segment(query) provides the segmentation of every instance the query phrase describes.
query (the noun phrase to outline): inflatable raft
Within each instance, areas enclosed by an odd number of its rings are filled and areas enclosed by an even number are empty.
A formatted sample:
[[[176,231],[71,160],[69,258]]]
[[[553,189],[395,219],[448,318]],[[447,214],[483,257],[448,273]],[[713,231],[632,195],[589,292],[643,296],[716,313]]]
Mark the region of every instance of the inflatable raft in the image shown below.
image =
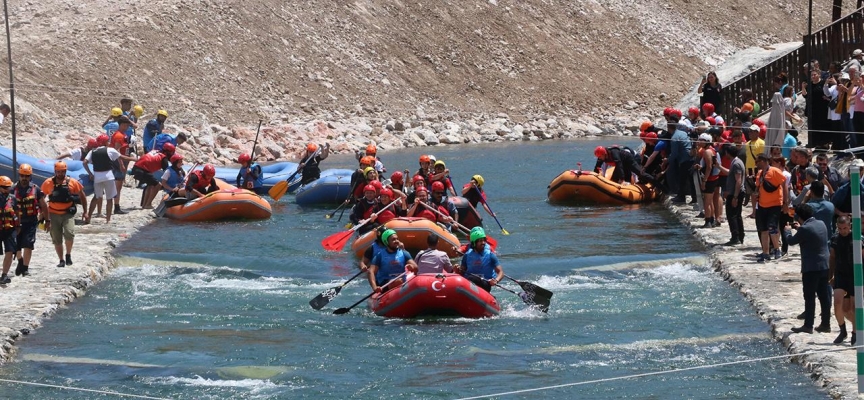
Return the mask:
[[[264,188],[268,190],[280,181],[284,181],[296,171],[298,164],[291,162],[280,162],[267,165],[262,165],[263,181]],[[216,167],[216,178],[218,178],[232,184],[235,183],[239,171],[239,167],[234,168],[230,167]],[[296,190],[299,186],[299,173],[293,182],[289,187],[289,191]]]
[[[627,204],[646,203],[658,199],[662,193],[659,189],[649,184],[638,184],[622,185],[612,181],[592,171],[568,170],[563,172],[549,184],[547,197],[550,203],[579,203],[616,205]]]
[[[408,279],[404,284],[383,294],[374,296],[369,300],[369,306],[374,313],[380,316],[395,318],[412,318],[420,316],[452,316],[468,318],[481,318],[495,316],[500,312],[500,306],[495,297],[458,274],[421,274]]]
[[[5,147],[0,147],[0,174],[13,179],[13,170],[17,172],[17,166],[24,164],[30,164],[33,169],[33,175],[30,182],[40,186],[47,179],[54,175],[54,165],[57,160],[51,159],[40,159],[18,152],[16,157],[17,165],[14,169],[12,163],[12,150]],[[93,190],[93,184],[84,168],[82,162],[69,159],[62,160],[67,164],[67,176],[77,179],[84,187],[86,194],[92,194]]]
[[[414,254],[429,247],[426,242],[429,234],[434,233],[439,236],[438,249],[445,252],[452,258],[459,255],[456,250],[461,246],[457,237],[435,223],[426,219],[420,218],[396,218],[385,224],[387,227],[396,231],[400,240],[404,245],[406,250]],[[371,246],[376,237],[376,232],[373,230],[357,238],[352,245],[352,250],[358,257],[362,257],[364,252]]]
[[[347,169],[329,169],[321,172],[320,178],[306,185],[300,186],[295,195],[295,200],[298,205],[306,206],[339,204],[345,201],[351,193],[351,176],[354,171]]]
[[[456,196],[447,198],[455,205],[458,212],[457,222],[469,229],[473,228],[477,226],[482,226],[483,221],[479,214],[478,210],[474,208],[466,198],[461,196]]]
[[[167,208],[165,214],[168,218],[185,221],[214,221],[228,219],[269,219],[272,213],[270,204],[263,198],[250,191],[233,186],[216,177],[219,190],[197,199],[192,200],[182,205]]]

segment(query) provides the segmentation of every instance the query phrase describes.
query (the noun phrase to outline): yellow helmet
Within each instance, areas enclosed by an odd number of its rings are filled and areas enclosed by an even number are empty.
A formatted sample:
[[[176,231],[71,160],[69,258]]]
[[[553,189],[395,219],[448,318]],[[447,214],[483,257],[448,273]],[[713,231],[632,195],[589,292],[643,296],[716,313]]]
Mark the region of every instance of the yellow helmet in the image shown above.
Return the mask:
[[[0,187],[11,187],[13,184],[10,178],[6,176],[0,176]]]
[[[118,107],[113,107],[110,112],[112,117],[117,117],[123,114],[123,113],[122,109]]]
[[[167,118],[168,116],[168,114],[166,110],[162,109],[157,111],[157,116],[163,116]]]
[[[441,165],[441,166],[446,168],[446,164],[442,160],[438,160],[434,163],[434,167]]]
[[[19,168],[19,175],[32,175],[33,171],[31,165],[27,164],[21,164]]]
[[[136,118],[140,118],[143,114],[144,112],[144,108],[140,105],[135,105],[133,108],[133,114],[134,114]]]
[[[478,187],[482,187],[484,184],[484,178],[480,175],[479,174],[477,175],[472,176],[472,179],[476,181]]]

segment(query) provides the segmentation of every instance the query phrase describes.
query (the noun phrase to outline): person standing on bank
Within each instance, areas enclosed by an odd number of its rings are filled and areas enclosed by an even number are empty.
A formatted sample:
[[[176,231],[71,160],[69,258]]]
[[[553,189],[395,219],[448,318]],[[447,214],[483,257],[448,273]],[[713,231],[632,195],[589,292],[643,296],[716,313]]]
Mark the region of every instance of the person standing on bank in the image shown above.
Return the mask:
[[[36,233],[39,221],[45,221],[47,217],[48,206],[45,200],[45,196],[41,189],[31,181],[33,171],[30,164],[21,164],[19,171],[19,181],[12,191],[19,207],[21,229],[16,239],[18,263],[14,275],[28,276],[30,262],[36,239]]]
[[[0,275],[0,284],[7,284],[11,282],[11,278],[8,277],[8,273],[11,267],[12,258],[16,251],[17,247],[15,241],[21,229],[15,197],[10,194],[12,183],[11,179],[5,176],[0,176],[0,242],[4,256],[2,264],[2,275]]]
[[[113,162],[119,159],[126,161],[134,161],[136,159],[122,155],[117,149],[108,146],[109,138],[107,135],[101,135],[96,139],[99,147],[89,152],[85,157],[83,165],[89,176],[94,183],[94,195],[93,200],[87,213],[91,215],[97,205],[102,203],[103,194],[106,199],[106,223],[110,223],[111,216],[114,209],[114,201],[117,196],[117,188],[113,171],[114,167]],[[121,126],[128,126],[128,120],[125,116],[121,116],[122,121]],[[93,170],[89,169],[92,162]]]
[[[84,222],[89,222],[88,206],[84,188],[78,180],[66,176],[67,166],[65,162],[59,161],[54,165],[55,175],[51,178],[44,181],[41,188],[43,192],[48,194],[49,230],[59,261],[57,267],[61,268],[72,264],[71,253],[74,241],[75,231],[74,217],[77,211],[75,203],[80,201],[83,211],[82,218]],[[66,250],[64,260],[64,241]]]
[[[722,149],[726,157],[732,160],[729,170],[729,174],[726,182],[725,193],[727,193],[725,208],[731,236],[730,240],[725,244],[728,246],[734,246],[739,244],[743,244],[745,234],[744,229],[742,213],[744,195],[745,164],[737,155],[740,151],[732,144],[725,144]]]
[[[787,226],[784,232],[787,242],[791,245],[800,244],[802,284],[805,307],[804,325],[800,327],[792,327],[792,333],[810,333],[814,332],[815,307],[815,301],[818,296],[820,304],[821,316],[821,324],[815,328],[817,332],[830,332],[831,302],[829,293],[825,289],[828,284],[829,264],[829,247],[826,239],[828,231],[823,222],[813,217],[813,210],[807,203],[795,207],[795,216],[798,227],[794,236],[791,231],[792,227]]]
[[[722,86],[720,83],[716,73],[713,70],[704,76],[698,89],[698,93],[700,94],[700,110],[704,104],[709,103],[714,105],[715,109],[719,110],[723,110],[723,99]],[[711,115],[706,115],[707,117]]]
[[[851,346],[856,344],[855,320],[853,243],[851,219],[847,216],[837,218],[837,232],[830,242],[829,274],[833,289],[835,316],[839,326],[840,332],[833,342],[835,344],[841,344],[847,337],[846,318],[851,322]]]

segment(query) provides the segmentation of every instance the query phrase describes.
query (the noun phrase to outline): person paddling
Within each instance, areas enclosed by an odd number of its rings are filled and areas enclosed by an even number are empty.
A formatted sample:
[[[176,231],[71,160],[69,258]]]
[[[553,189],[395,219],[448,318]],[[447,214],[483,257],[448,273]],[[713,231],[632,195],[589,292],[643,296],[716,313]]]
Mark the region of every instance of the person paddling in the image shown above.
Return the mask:
[[[486,194],[483,188],[485,181],[483,177],[480,174],[472,176],[470,182],[462,186],[462,196],[466,198],[475,210],[480,202],[483,207],[489,215],[495,217],[495,215],[486,204]]]
[[[305,152],[300,156],[301,162],[298,166],[298,168],[301,172],[301,185],[305,185],[314,181],[320,178],[320,162],[328,157],[330,148],[329,143],[325,144],[319,153],[313,157],[312,156],[319,148],[317,144],[313,143],[307,144]]]
[[[262,195],[266,194],[267,192],[264,187],[263,180],[263,172],[261,166],[251,160],[251,156],[247,153],[243,153],[238,158],[241,167],[238,171],[236,181],[236,185],[241,188],[252,191],[257,194]]]
[[[186,195],[188,199],[194,199],[205,196],[209,193],[214,192],[219,190],[215,178],[215,167],[211,164],[206,164],[202,170],[192,171],[186,184]]]
[[[504,276],[504,272],[496,255],[491,250],[487,243],[485,231],[480,227],[476,227],[471,230],[469,237],[470,239],[470,246],[468,250],[464,255],[456,271],[475,284],[490,293],[492,285],[497,285]]]
[[[404,250],[396,232],[391,229],[387,229],[381,236],[382,242],[386,244],[386,249],[375,254],[369,267],[368,280],[373,291],[377,293],[383,293],[402,284],[404,279],[394,279],[407,271],[415,273],[418,271],[417,265],[408,252]]]

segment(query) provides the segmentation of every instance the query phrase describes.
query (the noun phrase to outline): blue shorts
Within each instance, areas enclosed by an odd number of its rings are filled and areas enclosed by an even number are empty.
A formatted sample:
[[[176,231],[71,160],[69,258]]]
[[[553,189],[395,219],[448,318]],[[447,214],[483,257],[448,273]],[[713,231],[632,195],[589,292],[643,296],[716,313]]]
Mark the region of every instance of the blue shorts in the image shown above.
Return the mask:
[[[16,236],[14,230],[10,230],[8,231],[3,231],[0,235],[0,241],[3,254],[8,253],[14,253],[17,251],[16,240]]]

